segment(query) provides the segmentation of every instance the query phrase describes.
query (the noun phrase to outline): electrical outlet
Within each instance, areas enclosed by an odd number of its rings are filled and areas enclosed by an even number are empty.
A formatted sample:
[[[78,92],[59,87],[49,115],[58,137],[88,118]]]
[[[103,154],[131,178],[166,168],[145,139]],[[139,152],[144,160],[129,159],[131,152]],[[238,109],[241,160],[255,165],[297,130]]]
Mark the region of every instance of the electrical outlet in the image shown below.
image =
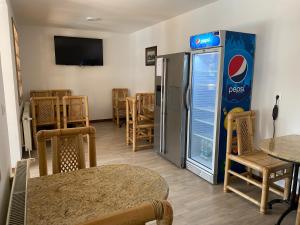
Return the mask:
[[[282,94],[283,93],[279,92],[275,95],[278,96],[279,96],[278,101],[279,104],[282,100]]]

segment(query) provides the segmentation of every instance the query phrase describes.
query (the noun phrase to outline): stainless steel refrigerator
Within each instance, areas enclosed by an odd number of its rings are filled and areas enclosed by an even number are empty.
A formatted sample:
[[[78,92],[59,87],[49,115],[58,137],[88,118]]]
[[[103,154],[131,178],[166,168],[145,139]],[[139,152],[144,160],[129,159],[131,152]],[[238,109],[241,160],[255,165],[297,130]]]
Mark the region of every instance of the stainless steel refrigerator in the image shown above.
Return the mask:
[[[181,168],[185,168],[187,127],[187,108],[189,99],[187,95],[188,91],[189,67],[189,53],[183,53],[178,53],[158,56],[156,60],[155,89],[155,116],[154,123],[155,121],[154,134],[154,149],[163,157]]]

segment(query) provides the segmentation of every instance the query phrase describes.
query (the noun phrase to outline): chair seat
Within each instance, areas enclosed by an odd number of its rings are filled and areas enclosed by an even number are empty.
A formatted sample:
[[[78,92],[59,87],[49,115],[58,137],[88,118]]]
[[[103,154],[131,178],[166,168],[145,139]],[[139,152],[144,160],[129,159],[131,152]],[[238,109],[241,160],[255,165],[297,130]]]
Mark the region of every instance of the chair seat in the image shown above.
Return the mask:
[[[36,126],[38,127],[49,126],[53,125],[57,125],[57,124],[56,120],[55,122],[51,122],[37,123]]]
[[[154,115],[152,114],[145,114],[137,116],[139,117],[139,120],[145,120],[152,121],[153,123]]]
[[[154,125],[153,121],[149,120],[141,120],[137,122],[137,128],[153,128],[154,126]]]
[[[75,123],[86,122],[86,119],[70,119],[66,122],[69,123]]]
[[[154,122],[153,120],[149,120],[148,118],[148,120],[144,119],[145,120],[141,120],[137,121],[137,124],[136,125],[140,128],[144,126],[149,127],[154,127]],[[134,123],[132,122],[134,121],[130,120],[129,119],[128,124],[132,125]]]
[[[264,168],[268,168],[270,171],[274,171],[279,170],[284,168],[288,168],[292,166],[290,163],[274,158],[263,152],[258,150],[254,150],[253,152],[241,155],[242,156],[236,155],[234,155],[230,154],[228,158],[248,167],[255,169],[261,172],[262,172]]]

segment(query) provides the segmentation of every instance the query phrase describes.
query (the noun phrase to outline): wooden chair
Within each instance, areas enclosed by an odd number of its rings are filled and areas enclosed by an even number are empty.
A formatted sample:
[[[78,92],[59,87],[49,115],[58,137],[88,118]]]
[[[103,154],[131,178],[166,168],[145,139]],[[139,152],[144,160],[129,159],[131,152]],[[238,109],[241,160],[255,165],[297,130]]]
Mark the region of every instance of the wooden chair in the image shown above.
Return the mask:
[[[32,121],[33,135],[35,146],[37,146],[36,143],[36,135],[38,128],[48,126],[52,126],[57,129],[61,128],[60,127],[60,115],[59,102],[58,97],[33,97],[30,99],[31,105],[31,113]]]
[[[120,127],[120,119],[126,117],[126,97],[128,97],[128,94],[129,92],[127,88],[115,88],[113,89],[112,90],[112,105],[113,117],[113,121],[118,125],[116,126]]]
[[[52,91],[50,90],[31,90],[30,93],[30,97],[51,97],[52,95]]]
[[[153,147],[153,135],[154,123],[153,121],[145,120],[138,120],[137,115],[137,111],[136,98],[132,97],[127,97],[126,100],[126,141],[127,145],[132,144],[134,152],[138,148],[142,148]],[[146,144],[139,144],[139,141],[143,141],[141,140],[148,141],[148,143]]]
[[[55,90],[51,90],[52,94],[52,96],[60,97],[59,98],[59,100],[62,101],[62,98],[65,96],[70,96],[72,95],[72,91],[69,89],[59,89]]]
[[[231,191],[259,206],[261,213],[266,213],[267,209],[267,205],[269,190],[281,196],[285,199],[288,199],[290,184],[291,172],[292,168],[290,164],[272,157],[261,151],[254,149],[253,141],[254,129],[253,121],[255,118],[255,111],[246,111],[248,112],[234,113],[228,113],[227,147],[225,171],[224,190],[226,192]],[[243,180],[262,189],[261,199],[258,201],[242,192],[230,185],[231,175]],[[236,172],[231,169],[231,161],[243,165],[247,168],[249,172],[241,173]],[[284,190],[273,183],[277,181],[285,179],[285,186]],[[253,171],[257,171],[262,177],[262,180],[254,178]],[[234,154],[232,150],[235,145],[237,148],[237,154]],[[233,136],[236,131],[236,138]]]
[[[104,215],[97,219],[80,224],[83,225],[142,225],[154,220],[156,220],[158,225],[172,225],[173,219],[173,210],[171,204],[167,201],[154,201],[150,203],[144,203],[140,206],[132,208],[127,209],[122,211],[118,211],[110,214]]]
[[[64,124],[64,128],[66,128],[71,124],[75,125],[79,125],[82,127],[89,126],[88,104],[88,100],[87,96],[64,96],[63,99],[63,110]]]
[[[136,96],[137,103],[138,117],[139,120],[148,119],[153,119],[154,117],[154,113],[153,111],[149,111],[149,107],[150,109],[152,107],[154,110],[154,93],[137,93]]]
[[[42,130],[37,133],[38,152],[39,164],[39,168],[40,176],[48,175],[47,162],[46,140],[51,139],[52,155],[52,166],[53,174],[58,173],[73,171],[80,169],[86,168],[85,161],[85,155],[83,141],[83,136],[88,136],[89,167],[93,167],[97,166],[96,163],[95,130],[95,128],[90,126],[91,127],[77,128],[60,129],[50,130]]]

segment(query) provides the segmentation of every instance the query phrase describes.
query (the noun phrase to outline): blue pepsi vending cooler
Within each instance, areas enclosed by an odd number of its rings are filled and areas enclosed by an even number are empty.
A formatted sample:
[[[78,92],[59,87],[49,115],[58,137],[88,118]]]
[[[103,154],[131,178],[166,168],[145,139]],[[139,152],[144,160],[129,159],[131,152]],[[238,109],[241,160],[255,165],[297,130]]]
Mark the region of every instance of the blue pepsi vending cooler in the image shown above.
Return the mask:
[[[198,35],[190,37],[190,46],[192,50],[190,64],[190,77],[187,97],[188,101],[188,125],[187,148],[187,155],[186,168],[213,184],[223,181],[224,173],[226,151],[227,127],[226,117],[230,111],[238,112],[250,110],[254,63],[255,41],[255,35],[252,34],[228,31],[217,31]]]

